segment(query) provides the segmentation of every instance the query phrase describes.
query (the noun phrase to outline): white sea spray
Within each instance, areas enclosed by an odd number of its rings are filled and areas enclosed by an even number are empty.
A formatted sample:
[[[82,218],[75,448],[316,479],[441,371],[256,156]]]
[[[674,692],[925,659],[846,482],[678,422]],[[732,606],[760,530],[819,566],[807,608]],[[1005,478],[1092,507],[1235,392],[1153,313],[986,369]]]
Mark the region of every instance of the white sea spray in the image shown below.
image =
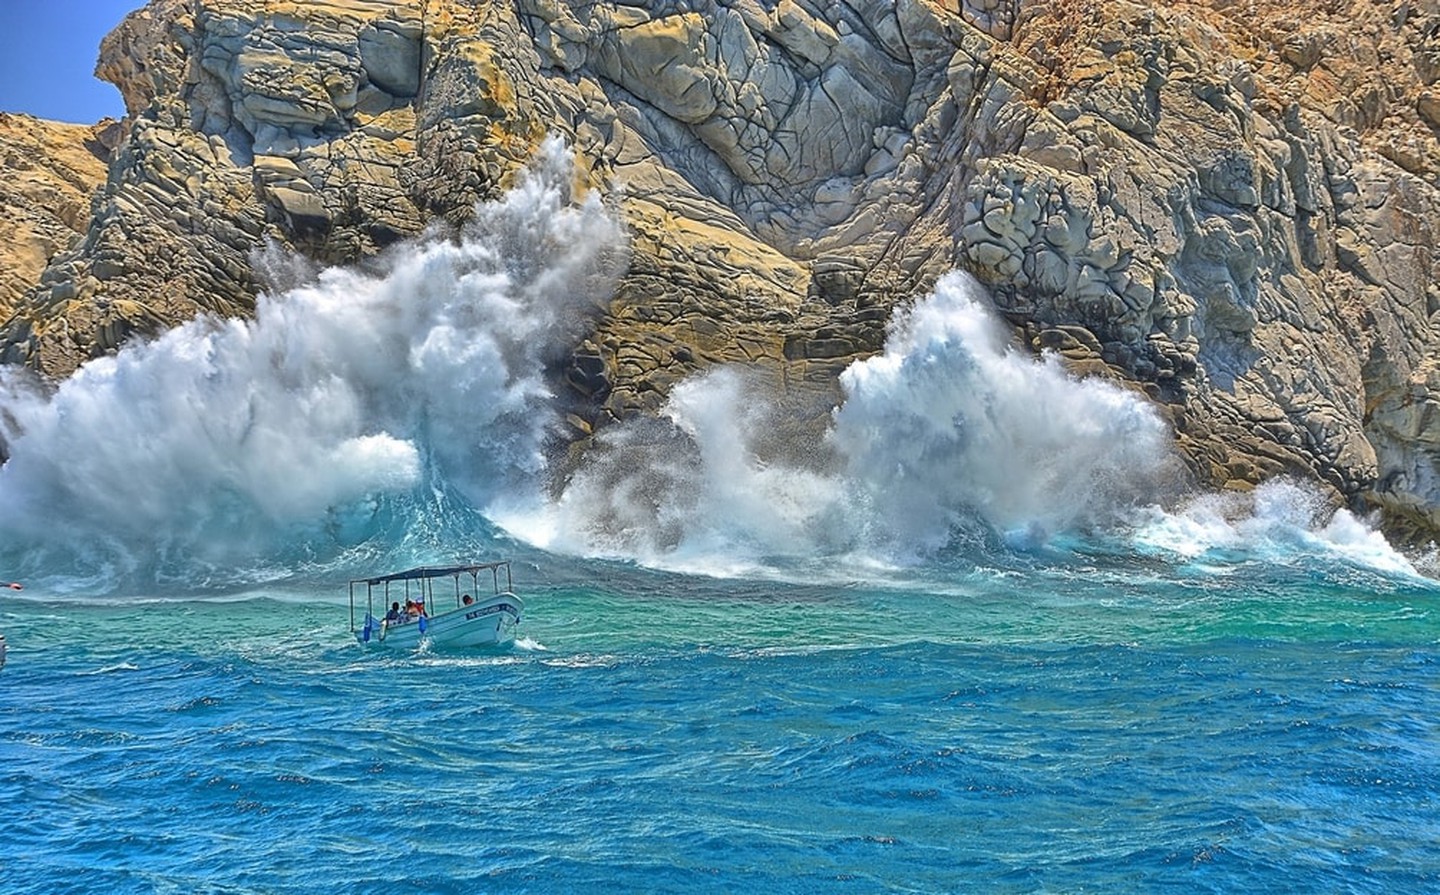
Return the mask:
[[[846,484],[865,494],[889,544],[940,547],[956,521],[974,515],[1005,535],[1041,541],[1052,531],[1112,525],[1138,503],[1155,499],[1176,472],[1168,430],[1146,399],[1102,379],[1074,379],[1054,356],[1033,357],[1014,346],[984,303],[979,285],[956,272],[941,279],[931,295],[894,319],[883,354],[853,364],[840,376],[845,400],[836,410],[831,439],[846,462]]]
[[[786,425],[783,410],[747,372],[729,367],[700,374],[675,388],[665,408],[666,425],[646,420],[605,434],[594,458],[573,478],[545,522],[527,530],[553,549],[580,549],[668,566],[723,573],[782,556],[846,555],[853,561],[909,561],[929,555],[981,526],[1022,541],[1042,540],[1054,530],[1112,524],[1139,501],[1152,499],[1175,469],[1166,427],[1144,399],[1108,382],[1074,379],[1051,357],[1036,359],[1012,346],[983,303],[979,285],[958,272],[942,279],[931,294],[894,318],[883,354],[852,364],[841,376],[843,396],[819,442],[798,438],[776,450],[774,433]]]
[[[51,390],[14,368],[0,369],[0,433],[9,459],[0,470],[0,560],[7,575],[64,578],[91,591],[188,575],[191,584],[283,577],[298,565],[367,543],[374,557],[447,555],[486,518],[547,551],[721,575],[807,576],[823,566],[842,576],[1068,542],[1127,539],[1131,549],[1189,559],[1229,551],[1322,554],[1404,575],[1414,571],[1368,524],[1345,512],[1330,513],[1301,485],[1269,484],[1248,498],[1214,494],[1176,500],[1176,460],[1164,423],[1143,397],[1112,382],[1071,377],[1056,357],[1036,357],[1012,344],[975,282],[956,272],[892,319],[883,351],[844,370],[831,413],[800,423],[766,372],[734,366],[707,369],[674,386],[661,415],[602,428],[583,461],[557,483],[547,447],[560,421],[544,374],[585,331],[587,316],[608,298],[627,252],[623,228],[595,194],[572,202],[568,152],[552,140],[528,176],[456,234],[435,234],[394,248],[362,269],[318,269],[270,250],[258,262],[275,274],[251,321],[202,318],[88,364]]]
[[[1400,577],[1416,577],[1420,574],[1413,563],[1393,547],[1375,527],[1344,508],[1335,508],[1312,486],[1284,477],[1264,482],[1252,492],[1203,493],[1184,500],[1172,507],[1151,506],[1135,514],[1125,534],[1134,550],[1167,554],[1183,561],[1207,562],[1219,559],[1224,567],[1238,557],[1277,563],[1303,561],[1306,557],[1336,559]]]
[[[501,521],[524,538],[553,551],[633,560],[656,567],[724,576],[865,575],[956,556],[983,562],[994,550],[1046,550],[1056,534],[1062,549],[1124,549],[1169,555],[1178,561],[1221,554],[1282,562],[1294,556],[1318,556],[1409,577],[1415,570],[1371,525],[1344,510],[1336,511],[1311,487],[1283,480],[1265,484],[1250,495],[1187,492],[1168,428],[1143,396],[1102,379],[1075,379],[1054,356],[1035,357],[1013,345],[973,280],[957,272],[941,279],[931,294],[894,316],[883,352],[852,364],[840,377],[841,396],[823,433],[796,427],[765,378],[742,367],[720,367],[697,374],[674,388],[659,420],[634,420],[603,432],[591,453],[554,502],[533,512],[502,515]]]
[[[545,472],[543,445],[556,420],[542,370],[573,343],[585,315],[609,295],[627,246],[622,228],[596,194],[571,202],[569,151],[553,139],[513,190],[479,207],[473,221],[454,237],[438,234],[396,247],[365,269],[327,269],[286,292],[259,296],[254,320],[201,318],[87,364],[49,393],[13,369],[0,372],[0,425],[9,459],[0,470],[0,528],[8,563],[34,574],[66,565],[109,576],[187,556],[216,563],[259,561],[290,548],[340,519],[360,533],[385,497],[411,494],[431,480],[481,508],[503,490],[536,489]]]

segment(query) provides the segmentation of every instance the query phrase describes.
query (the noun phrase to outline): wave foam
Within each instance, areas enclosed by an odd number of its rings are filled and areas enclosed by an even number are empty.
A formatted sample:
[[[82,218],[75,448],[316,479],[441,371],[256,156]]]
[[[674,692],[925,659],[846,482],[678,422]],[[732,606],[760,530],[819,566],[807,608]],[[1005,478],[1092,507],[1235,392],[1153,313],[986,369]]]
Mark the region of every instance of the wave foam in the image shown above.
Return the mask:
[[[996,530],[1042,539],[1051,531],[1113,522],[1139,499],[1150,498],[1173,467],[1166,427],[1143,399],[1107,382],[1075,380],[1052,358],[1037,360],[1013,348],[981,303],[978,284],[958,272],[942,279],[932,294],[893,321],[884,354],[852,365],[841,377],[844,398],[819,437],[787,422],[781,401],[768,399],[752,375],[732,368],[707,372],[676,386],[664,410],[665,421],[637,421],[601,435],[596,450],[543,518],[511,518],[504,523],[551,549],[567,549],[714,574],[736,574],[781,557],[847,556],[856,561],[905,562]]]
[[[772,394],[757,371],[730,367],[702,373],[674,387],[662,415],[606,428],[555,498],[547,498],[546,444],[559,420],[543,372],[572,347],[594,305],[608,298],[625,253],[625,233],[595,195],[571,202],[569,154],[552,140],[530,175],[452,238],[437,234],[393,249],[365,270],[314,270],[294,259],[260,258],[290,287],[259,298],[254,320],[201,319],[88,364],[50,393],[15,369],[0,369],[0,434],[10,457],[0,470],[0,566],[9,578],[55,579],[53,590],[101,591],[180,578],[186,588],[272,580],[340,554],[355,562],[426,561],[467,548],[492,533],[482,513],[523,539],[553,551],[716,575],[860,575],[948,556],[973,557],[1046,544],[1055,533],[1125,533],[1129,548],[1197,558],[1233,551],[1332,555],[1398,574],[1415,572],[1380,536],[1349,513],[1327,514],[1295,486],[1267,485],[1246,500],[1210,494],[1169,513],[1151,506],[1169,491],[1176,466],[1166,426],[1143,397],[1109,382],[1069,377],[1058,360],[1017,350],[986,308],[980,286],[960,272],[941,278],[932,294],[894,316],[882,354],[851,365],[840,378],[840,400],[827,415],[793,414],[789,396]]]
[[[289,562],[334,548],[337,529],[363,535],[381,524],[386,500],[423,496],[426,481],[442,481],[480,508],[504,490],[537,487],[545,472],[543,446],[555,420],[542,370],[576,338],[576,324],[609,293],[623,257],[624,233],[596,196],[570,203],[570,156],[560,141],[550,141],[530,174],[500,200],[482,205],[456,239],[435,234],[378,258],[376,273],[333,268],[284,293],[259,297],[254,320],[199,319],[84,366],[49,395],[12,369],[0,371],[0,429],[10,457],[0,471],[0,528],[7,574],[89,576],[93,587],[126,575],[163,576],[157,567],[224,569],[239,562]]]
[[[1202,494],[1170,512],[1153,506],[1138,514],[1134,529],[1128,532],[1132,544],[1139,549],[1172,554],[1187,560],[1251,558],[1269,562],[1288,562],[1298,558],[1319,556],[1343,561],[1402,578],[1421,576],[1413,564],[1390,545],[1380,532],[1344,508],[1335,509],[1314,489],[1284,478],[1263,483],[1251,493]]]

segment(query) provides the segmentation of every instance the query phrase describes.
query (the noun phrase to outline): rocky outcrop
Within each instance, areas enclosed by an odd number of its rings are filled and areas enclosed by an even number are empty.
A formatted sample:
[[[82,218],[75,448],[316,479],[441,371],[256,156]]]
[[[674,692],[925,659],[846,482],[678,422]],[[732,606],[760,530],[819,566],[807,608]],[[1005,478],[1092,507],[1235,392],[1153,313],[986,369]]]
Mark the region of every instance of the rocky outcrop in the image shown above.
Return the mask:
[[[398,0],[153,0],[106,39],[98,68],[126,97],[126,129],[81,243],[53,257],[3,327],[4,357],[61,376],[130,335],[204,312],[246,313],[260,285],[253,258],[270,243],[331,263],[358,260],[442,217],[457,222],[506,183],[548,131],[570,139],[587,185],[617,197],[633,235],[633,262],[608,311],[555,377],[567,384],[577,439],[614,419],[655,410],[676,380],[707,364],[744,360],[791,393],[824,392],[847,362],[878,349],[890,310],[957,265],[989,284],[998,307],[1034,349],[1058,351],[1077,371],[1129,381],[1165,409],[1198,478],[1237,489],[1282,472],[1326,482],[1340,501],[1384,510],[1393,533],[1427,539],[1440,525],[1435,273],[1440,163],[1440,10],[1435,2],[1289,3],[978,0],[652,0],[645,2]]]
[[[1100,13],[1019,16],[1008,33],[1010,47],[1044,63],[1043,104],[1009,152],[987,153],[968,182],[962,233],[963,252],[1013,318],[1031,330],[1080,323],[1096,336],[1099,356],[1175,409],[1181,437],[1204,478],[1239,486],[1282,471],[1320,478],[1353,503],[1387,509],[1393,533],[1425,538],[1437,523],[1432,418],[1436,296],[1437,141],[1423,110],[1435,74],[1427,60],[1439,22],[1435,9],[1409,3],[1275,10],[1241,17],[1226,4],[1180,4],[1166,13],[1134,3],[1113,3]]]
[[[37,282],[52,258],[83,240],[91,217],[91,198],[105,180],[108,162],[120,136],[118,124],[108,120],[93,126],[66,124],[37,119],[27,115],[0,113],[0,168],[6,175],[0,179],[0,245],[5,246],[0,273],[0,317],[7,316]]]

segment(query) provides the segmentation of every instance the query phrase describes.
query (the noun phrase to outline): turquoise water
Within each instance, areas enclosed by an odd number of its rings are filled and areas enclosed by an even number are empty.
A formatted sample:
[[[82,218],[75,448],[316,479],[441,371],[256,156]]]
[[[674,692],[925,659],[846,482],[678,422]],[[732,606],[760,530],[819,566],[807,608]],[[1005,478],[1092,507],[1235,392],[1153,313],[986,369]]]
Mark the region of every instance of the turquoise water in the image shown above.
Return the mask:
[[[453,654],[368,652],[350,641],[344,589],[313,583],[206,599],[7,599],[0,622],[12,645],[0,707],[0,799],[6,807],[6,892],[543,892],[580,891],[1415,892],[1440,890],[1440,589],[1333,561],[1318,568],[1255,563],[1201,571],[1176,563],[1162,580],[1152,562],[1073,556],[1014,570],[924,568],[894,580],[804,586],[657,573],[621,564],[561,560],[531,551],[517,571],[529,611],[515,646]]]

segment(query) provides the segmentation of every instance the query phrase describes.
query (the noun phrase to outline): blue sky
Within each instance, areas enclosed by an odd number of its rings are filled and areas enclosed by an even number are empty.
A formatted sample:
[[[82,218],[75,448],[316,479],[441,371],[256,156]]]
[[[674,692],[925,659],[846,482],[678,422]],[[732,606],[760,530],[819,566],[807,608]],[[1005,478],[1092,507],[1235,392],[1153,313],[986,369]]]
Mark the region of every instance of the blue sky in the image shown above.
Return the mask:
[[[92,123],[107,115],[118,118],[125,113],[121,97],[114,87],[93,77],[100,40],[131,11],[144,5],[145,0],[0,0],[0,111],[23,112],[45,118],[78,123]]]

